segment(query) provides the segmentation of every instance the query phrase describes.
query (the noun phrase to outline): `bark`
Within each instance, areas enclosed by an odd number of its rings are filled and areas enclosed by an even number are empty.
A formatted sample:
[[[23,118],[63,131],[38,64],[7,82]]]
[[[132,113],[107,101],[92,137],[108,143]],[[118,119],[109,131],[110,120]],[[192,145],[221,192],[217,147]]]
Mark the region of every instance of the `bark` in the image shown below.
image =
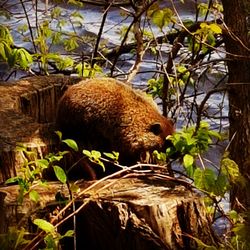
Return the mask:
[[[77,249],[105,250],[112,249],[156,250],[161,249],[197,249],[197,245],[193,237],[196,237],[210,245],[215,243],[216,240],[211,229],[211,223],[208,217],[201,197],[187,188],[181,185],[177,182],[169,181],[165,178],[160,178],[155,174],[151,174],[140,178],[126,178],[107,180],[92,188],[88,191],[83,191],[94,182],[86,182],[79,183],[80,191],[83,195],[78,197],[77,207],[81,206],[85,202],[85,204],[76,215],[76,233]],[[22,207],[15,202],[18,194],[18,187],[14,186],[4,187],[0,188],[0,197],[5,197],[0,200],[1,214],[1,218],[0,233],[6,233],[8,227],[17,225],[27,228],[36,230],[31,222],[34,218],[47,218],[47,213],[51,212],[58,206],[55,202],[55,193],[59,191],[67,198],[69,195],[66,185],[55,183],[51,183],[47,188],[35,186],[35,190],[40,194],[40,202],[36,204],[25,197]],[[60,231],[65,232],[66,230],[73,229],[72,217],[60,226]],[[73,249],[71,240],[61,242],[63,249]],[[71,207],[63,214],[65,216],[72,212]],[[32,249],[31,246],[26,246],[25,249]],[[54,220],[54,224],[59,221]]]
[[[80,80],[80,78],[67,77],[63,76],[51,76],[47,77],[33,77],[9,83],[3,82],[0,83],[0,155],[0,184],[9,178],[17,175],[22,164],[23,160],[20,153],[15,150],[18,143],[19,143],[31,149],[36,149],[38,155],[43,156],[47,154],[52,149],[53,145],[52,139],[54,134],[54,128],[52,125],[55,118],[57,102],[65,89],[66,84],[72,84]]]
[[[233,186],[232,194],[231,196],[232,208],[239,209],[241,203],[246,208],[250,208],[250,194],[248,191],[250,187],[250,69],[250,44],[248,36],[247,21],[247,15],[245,1],[243,0],[222,0],[224,11],[224,17],[228,30],[225,39],[226,51],[230,53],[227,57],[231,59],[228,63],[229,76],[228,83],[229,89],[228,93],[229,99],[229,109],[230,135],[231,145],[229,149],[231,158],[238,164],[241,174],[246,178],[246,185],[244,188],[238,184]]]

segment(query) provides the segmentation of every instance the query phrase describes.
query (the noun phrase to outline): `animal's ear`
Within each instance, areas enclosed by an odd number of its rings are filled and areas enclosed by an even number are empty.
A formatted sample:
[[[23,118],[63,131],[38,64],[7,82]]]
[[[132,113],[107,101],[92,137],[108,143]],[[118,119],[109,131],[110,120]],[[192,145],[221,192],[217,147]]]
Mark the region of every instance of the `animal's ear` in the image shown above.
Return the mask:
[[[156,123],[151,124],[150,127],[150,131],[156,135],[160,135],[162,132],[161,124],[156,122]]]

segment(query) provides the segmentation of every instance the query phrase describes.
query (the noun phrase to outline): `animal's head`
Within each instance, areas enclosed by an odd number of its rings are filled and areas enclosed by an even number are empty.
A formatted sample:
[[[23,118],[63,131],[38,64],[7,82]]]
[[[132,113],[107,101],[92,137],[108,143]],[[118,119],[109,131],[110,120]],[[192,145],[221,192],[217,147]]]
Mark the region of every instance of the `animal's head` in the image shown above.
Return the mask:
[[[150,120],[149,117],[143,122],[136,124],[131,125],[131,130],[127,126],[126,131],[127,135],[122,138],[126,139],[125,143],[126,147],[122,147],[127,150],[124,153],[129,155],[138,160],[145,162],[149,162],[150,156],[154,150],[162,151],[166,149],[168,144],[166,140],[166,137],[174,132],[174,126],[172,121],[162,116],[157,116],[157,119]],[[129,129],[131,132],[129,133]]]

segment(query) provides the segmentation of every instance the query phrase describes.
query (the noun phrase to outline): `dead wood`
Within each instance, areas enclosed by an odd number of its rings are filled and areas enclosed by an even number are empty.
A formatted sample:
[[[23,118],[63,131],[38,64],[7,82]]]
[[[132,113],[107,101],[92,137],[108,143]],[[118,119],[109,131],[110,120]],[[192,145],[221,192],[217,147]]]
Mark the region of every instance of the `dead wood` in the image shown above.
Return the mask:
[[[192,237],[196,237],[208,244],[212,244],[215,240],[211,227],[211,222],[206,214],[204,205],[200,196],[183,186],[167,180],[162,177],[157,179],[157,175],[151,174],[140,178],[130,178],[112,179],[101,182],[96,186],[87,191],[83,191],[94,182],[84,182],[79,184],[81,196],[77,197],[77,207],[83,206],[76,215],[76,229],[77,249],[141,249],[145,250],[150,249],[197,249],[197,245],[195,241]],[[26,197],[21,207],[16,201],[18,190],[17,186],[4,187],[0,188],[0,196],[2,197],[0,207],[2,208],[1,219],[6,222],[0,226],[1,233],[6,232],[8,226],[15,225],[24,226],[27,228],[32,228],[31,220],[38,217],[45,216],[50,211],[58,206],[55,202],[55,195],[59,190],[65,197],[69,196],[66,186],[58,183],[50,183],[48,188],[38,186],[34,189],[40,193],[40,201],[36,204],[32,202]],[[73,229],[72,217],[60,226],[60,230],[64,232],[69,229]],[[61,242],[65,249],[72,249],[71,240]],[[71,206],[64,214],[65,216],[72,212]],[[54,224],[59,221],[54,220]]]
[[[52,139],[54,127],[52,126],[56,112],[56,105],[63,92],[68,84],[72,84],[77,82],[81,79],[76,77],[54,76],[43,76],[41,77],[32,77],[13,82],[0,82],[0,158],[0,183],[11,177],[16,176],[20,167],[22,164],[22,158],[19,152],[15,150],[18,143],[20,143],[29,148],[35,148],[40,156],[44,155],[49,151],[52,144]]]

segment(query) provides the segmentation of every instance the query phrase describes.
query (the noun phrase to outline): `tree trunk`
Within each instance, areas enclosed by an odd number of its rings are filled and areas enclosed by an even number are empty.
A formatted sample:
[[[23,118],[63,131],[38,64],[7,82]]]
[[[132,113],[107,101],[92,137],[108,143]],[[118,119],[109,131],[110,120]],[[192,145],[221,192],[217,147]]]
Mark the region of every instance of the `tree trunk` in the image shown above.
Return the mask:
[[[97,186],[91,188],[87,191],[83,191],[94,182],[85,182],[78,183],[81,195],[77,200],[76,208],[80,206],[85,202],[85,204],[76,215],[76,235],[77,249],[94,250],[108,250],[112,249],[121,250],[129,249],[140,250],[158,250],[197,249],[197,244],[194,237],[210,245],[216,245],[216,239],[211,228],[211,222],[206,213],[206,210],[201,197],[186,187],[182,185],[179,180],[173,181],[168,180],[168,176],[158,175],[155,173],[144,175],[138,178],[138,171],[136,176],[132,178],[128,178],[112,179],[100,182]],[[14,186],[4,187],[0,188],[0,198],[1,217],[0,234],[6,233],[9,226],[20,226],[30,230],[32,228],[37,232],[32,222],[36,218],[48,218],[48,213],[56,215],[53,211],[61,205],[55,203],[55,195],[59,190],[64,197],[69,197],[69,193],[66,185],[51,182],[47,188],[37,186],[33,188],[40,194],[39,203],[35,204],[26,196],[22,205],[17,204],[16,200],[18,195],[18,187]],[[72,217],[61,225],[59,231],[64,233],[68,230],[73,228]],[[61,242],[64,250],[73,249],[72,240],[68,238]],[[73,212],[70,207],[64,215],[68,215]],[[31,246],[27,246],[24,249],[31,249]],[[34,245],[38,241],[34,241],[31,245]]]
[[[247,7],[247,1],[243,0],[222,0],[224,11],[224,17],[226,25],[228,29],[225,36],[226,52],[231,53],[226,56],[232,60],[228,62],[229,78],[228,83],[229,89],[228,93],[229,97],[229,110],[230,132],[230,136],[231,144],[229,149],[231,158],[238,164],[241,174],[246,178],[246,186],[234,185],[232,190],[231,199],[232,208],[240,210],[241,204],[246,208],[250,208],[250,194],[249,190],[250,186],[250,46],[247,23]]]

